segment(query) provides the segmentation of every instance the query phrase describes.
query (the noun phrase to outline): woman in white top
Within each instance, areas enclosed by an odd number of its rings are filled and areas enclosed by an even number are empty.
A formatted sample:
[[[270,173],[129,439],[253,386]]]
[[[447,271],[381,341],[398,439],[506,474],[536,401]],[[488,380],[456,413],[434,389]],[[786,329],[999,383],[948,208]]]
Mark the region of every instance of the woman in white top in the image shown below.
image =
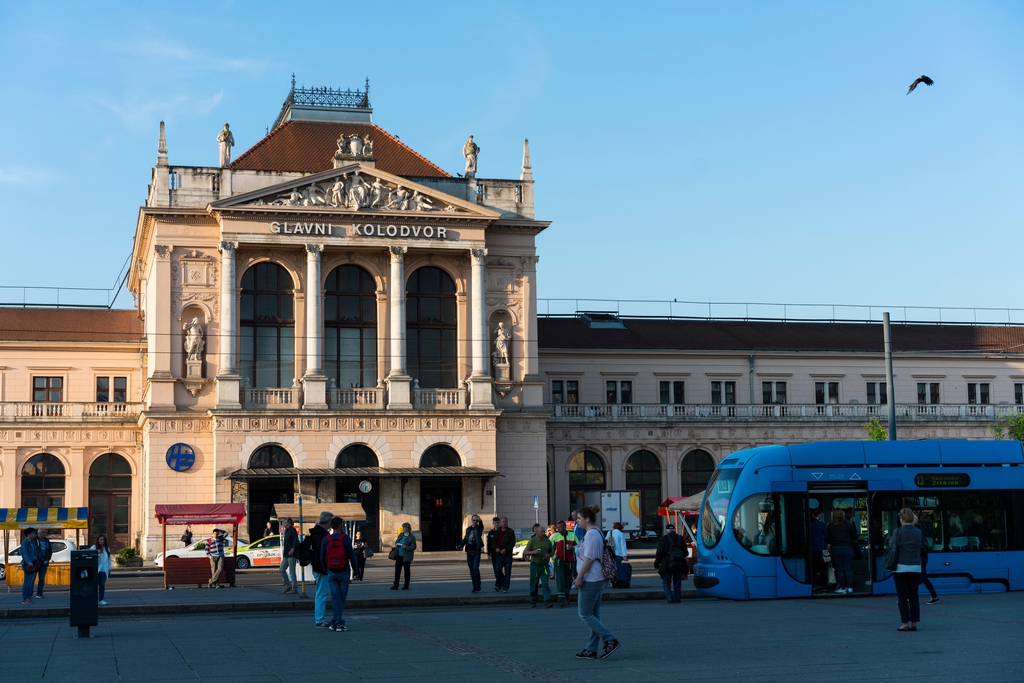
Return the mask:
[[[617,571],[621,576],[621,565],[627,556],[627,552],[626,539],[621,522],[615,522],[612,529],[606,534],[606,545],[611,549],[616,565]]]
[[[98,551],[98,563],[97,572],[99,605],[106,605],[105,596],[105,587],[106,581],[110,573],[112,565],[112,560],[106,536],[101,534],[97,537],[95,545],[90,548]]]
[[[620,643],[600,620],[600,608],[603,591],[607,582],[602,571],[602,559],[604,548],[604,540],[596,522],[597,514],[600,510],[599,506],[593,504],[578,511],[576,527],[584,529],[585,533],[577,549],[577,575],[574,584],[578,591],[578,610],[580,618],[592,630],[586,648],[575,656],[581,659],[597,659],[600,645],[603,639],[604,646],[599,658],[605,659],[620,647]]]

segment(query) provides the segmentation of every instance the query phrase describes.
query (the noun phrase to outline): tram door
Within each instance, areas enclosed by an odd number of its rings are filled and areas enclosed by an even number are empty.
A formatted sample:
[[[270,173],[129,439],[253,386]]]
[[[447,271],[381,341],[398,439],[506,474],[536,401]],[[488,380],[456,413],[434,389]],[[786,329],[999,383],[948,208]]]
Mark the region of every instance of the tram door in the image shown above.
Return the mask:
[[[779,557],[776,572],[777,581],[776,585],[777,597],[801,597],[810,595],[813,572],[813,565],[810,559],[809,531],[810,519],[808,508],[808,497],[805,490],[788,492],[776,492],[774,504],[777,515],[777,528]],[[805,486],[800,483],[795,484],[801,488]]]
[[[853,587],[855,593],[871,593],[871,555],[869,539],[868,490],[861,488],[831,488],[811,489],[808,496],[810,509],[821,509],[823,513],[822,520],[829,526],[837,515],[853,525],[859,538],[858,546],[855,550],[853,562]]]

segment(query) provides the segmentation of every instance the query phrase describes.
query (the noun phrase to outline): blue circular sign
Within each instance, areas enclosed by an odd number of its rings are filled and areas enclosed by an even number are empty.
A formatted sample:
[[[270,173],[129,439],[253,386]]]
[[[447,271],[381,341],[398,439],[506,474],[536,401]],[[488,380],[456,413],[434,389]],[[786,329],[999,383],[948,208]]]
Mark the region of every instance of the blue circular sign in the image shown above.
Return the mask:
[[[195,461],[195,453],[192,447],[184,443],[177,443],[169,447],[166,453],[166,462],[169,468],[177,472],[184,472],[190,470]]]

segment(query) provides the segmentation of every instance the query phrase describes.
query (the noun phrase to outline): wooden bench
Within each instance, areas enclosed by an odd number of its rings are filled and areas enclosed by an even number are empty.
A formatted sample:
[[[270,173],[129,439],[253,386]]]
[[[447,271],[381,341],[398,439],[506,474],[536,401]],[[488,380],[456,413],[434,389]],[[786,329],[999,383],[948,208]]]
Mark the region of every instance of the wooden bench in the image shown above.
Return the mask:
[[[166,557],[164,561],[164,582],[165,588],[174,585],[194,585],[201,587],[209,584],[211,571],[209,559],[204,557],[194,558]],[[235,557],[224,557],[224,567],[219,578],[221,584],[227,584],[231,587],[235,587]]]

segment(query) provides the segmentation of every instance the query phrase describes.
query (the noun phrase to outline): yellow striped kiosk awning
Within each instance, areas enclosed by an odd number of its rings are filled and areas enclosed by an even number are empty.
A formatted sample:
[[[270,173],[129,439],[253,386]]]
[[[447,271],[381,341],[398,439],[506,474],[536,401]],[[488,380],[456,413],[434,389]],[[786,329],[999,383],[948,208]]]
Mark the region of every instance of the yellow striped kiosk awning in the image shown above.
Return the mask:
[[[15,530],[29,528],[47,528],[88,529],[88,507],[74,507],[70,508],[0,508],[0,530]]]

